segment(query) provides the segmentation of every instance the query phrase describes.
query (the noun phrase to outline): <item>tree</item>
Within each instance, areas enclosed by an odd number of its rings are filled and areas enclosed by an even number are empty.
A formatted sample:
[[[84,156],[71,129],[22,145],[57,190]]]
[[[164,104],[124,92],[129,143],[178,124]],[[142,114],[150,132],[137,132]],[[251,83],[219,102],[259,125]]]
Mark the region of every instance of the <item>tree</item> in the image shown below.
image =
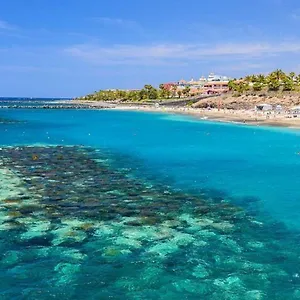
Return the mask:
[[[167,94],[168,96],[167,90],[164,84],[160,84],[159,86],[158,97],[164,99],[164,98],[168,98]]]
[[[190,92],[190,88],[191,87],[187,86],[183,89],[183,92],[182,90],[183,95],[188,96]]]
[[[174,85],[171,87],[172,91],[172,97],[176,97],[177,91],[177,85]]]
[[[180,99],[182,95],[182,91],[180,89],[177,93],[179,97]]]
[[[236,85],[236,80],[231,80],[228,82],[228,86],[229,90],[231,90],[235,91],[236,89],[237,83]]]
[[[284,80],[286,80],[286,76],[287,77],[283,71],[279,69],[276,69],[278,70],[272,72],[267,76],[266,80],[268,88],[271,91],[278,91],[281,85],[281,82]]]
[[[245,81],[249,83],[253,83],[257,81],[257,79],[255,75],[249,75],[245,77],[244,80]]]
[[[283,91],[291,91],[295,89],[295,87],[293,79],[290,77],[286,77],[288,78],[284,79],[282,85],[283,83]]]
[[[289,78],[294,81],[296,75],[295,72],[290,72],[289,74]]]
[[[241,81],[243,82],[239,82],[236,86],[236,91],[240,93],[243,93],[250,89],[250,87],[248,83]]]
[[[276,91],[279,90],[280,86],[280,81],[275,77],[271,77],[267,79],[267,81],[268,89],[272,91]]]
[[[263,85],[259,82],[255,82],[252,87],[254,91],[261,91],[263,87]]]
[[[261,84],[265,84],[266,83],[266,79],[264,75],[262,74],[260,74],[256,76],[256,81]]]
[[[165,85],[164,84],[160,84],[159,87],[160,90],[164,90],[165,89]]]
[[[158,97],[158,91],[151,85],[146,85],[145,84],[144,89],[146,92],[146,99],[157,99]],[[144,98],[144,95],[143,96]]]
[[[286,78],[286,74],[280,69],[278,69],[276,70],[269,75],[273,76],[278,80],[282,80]]]

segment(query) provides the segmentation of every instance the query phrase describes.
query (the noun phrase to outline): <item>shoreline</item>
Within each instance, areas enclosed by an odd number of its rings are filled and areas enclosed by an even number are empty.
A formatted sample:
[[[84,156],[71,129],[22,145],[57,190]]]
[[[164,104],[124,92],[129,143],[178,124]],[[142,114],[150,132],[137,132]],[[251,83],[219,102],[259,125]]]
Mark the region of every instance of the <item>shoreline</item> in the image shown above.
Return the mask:
[[[120,105],[113,108],[107,108],[105,109],[112,110],[140,111],[147,112],[168,113],[195,117],[196,119],[201,120],[214,121],[218,122],[231,123],[243,125],[259,126],[282,127],[300,129],[300,118],[287,118],[284,113],[280,115],[273,113],[269,114],[261,112],[257,112],[248,110],[241,110],[211,109],[211,110],[195,108],[185,107],[180,108],[178,107],[165,107],[143,106],[132,106]]]
[[[149,104],[117,104],[107,103],[100,101],[63,100],[55,102],[55,105],[36,106],[32,107],[28,106],[23,108],[50,109],[92,109],[96,110],[100,109],[107,110],[117,110],[136,111],[158,113],[162,113],[182,115],[193,117],[199,120],[203,120],[235,124],[257,126],[282,127],[293,129],[300,129],[300,118],[294,118],[291,114],[287,118],[287,114],[284,112],[279,113],[274,111],[270,112],[267,112],[243,109],[243,110],[226,109],[222,108],[220,109],[214,108],[210,109],[189,107],[167,106],[156,106]],[[6,107],[7,109],[12,108],[19,108],[14,106],[12,107]]]

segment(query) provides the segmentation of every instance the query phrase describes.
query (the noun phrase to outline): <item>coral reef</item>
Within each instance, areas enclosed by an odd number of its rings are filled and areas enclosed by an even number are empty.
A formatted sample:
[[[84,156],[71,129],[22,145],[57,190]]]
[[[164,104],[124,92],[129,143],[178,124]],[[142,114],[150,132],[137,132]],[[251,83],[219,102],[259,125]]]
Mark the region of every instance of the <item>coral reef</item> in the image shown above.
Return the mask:
[[[0,292],[4,299],[23,298],[30,299],[60,297],[67,299],[105,299],[110,298],[121,299],[180,299],[184,296],[188,299],[299,299],[300,277],[297,270],[300,252],[296,245],[295,237],[279,224],[268,223],[249,215],[242,209],[232,204],[224,197],[199,196],[177,191],[144,178],[138,178],[127,168],[117,168],[119,156],[83,147],[6,147],[1,149],[0,166],[0,224],[1,252],[0,269],[2,282]],[[16,289],[16,282],[25,289]]]

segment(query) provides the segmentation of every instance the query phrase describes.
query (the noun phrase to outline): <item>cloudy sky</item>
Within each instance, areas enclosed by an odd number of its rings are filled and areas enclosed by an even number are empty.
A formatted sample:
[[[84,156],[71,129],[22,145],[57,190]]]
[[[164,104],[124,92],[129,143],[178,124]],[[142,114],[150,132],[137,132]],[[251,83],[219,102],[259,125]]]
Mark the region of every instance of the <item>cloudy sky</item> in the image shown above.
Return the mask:
[[[277,68],[300,73],[300,2],[296,0],[255,0],[249,1],[225,0],[204,1],[194,0],[185,1],[171,0],[118,0],[110,1],[88,0],[53,0],[49,1],[31,0],[12,0],[0,2],[0,96],[61,97],[72,97],[107,88],[141,88],[145,83],[156,85],[160,83],[183,79],[197,78],[212,72],[237,77],[250,73],[266,73]]]

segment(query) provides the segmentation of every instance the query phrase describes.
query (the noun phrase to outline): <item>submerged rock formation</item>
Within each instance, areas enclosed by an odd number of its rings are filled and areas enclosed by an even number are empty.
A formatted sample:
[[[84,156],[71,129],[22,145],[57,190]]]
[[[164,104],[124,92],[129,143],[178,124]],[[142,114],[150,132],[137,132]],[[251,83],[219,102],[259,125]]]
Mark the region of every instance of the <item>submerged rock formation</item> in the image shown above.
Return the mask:
[[[297,261],[300,254],[289,234],[280,224],[263,223],[223,197],[214,198],[204,191],[201,197],[174,190],[163,184],[156,184],[144,178],[138,178],[130,169],[123,166],[118,156],[81,147],[58,147],[12,147],[2,148],[0,154],[0,179],[1,183],[0,202],[0,233],[2,254],[0,268],[2,283],[0,289],[1,295],[12,298],[21,296],[33,300],[42,294],[44,298],[56,296],[68,299],[105,298],[121,295],[125,299],[153,298],[168,299],[181,299],[183,294],[190,298],[221,299],[297,299],[300,281],[297,275]],[[283,290],[274,288],[284,283],[287,288]],[[24,288],[16,288],[16,282]]]

